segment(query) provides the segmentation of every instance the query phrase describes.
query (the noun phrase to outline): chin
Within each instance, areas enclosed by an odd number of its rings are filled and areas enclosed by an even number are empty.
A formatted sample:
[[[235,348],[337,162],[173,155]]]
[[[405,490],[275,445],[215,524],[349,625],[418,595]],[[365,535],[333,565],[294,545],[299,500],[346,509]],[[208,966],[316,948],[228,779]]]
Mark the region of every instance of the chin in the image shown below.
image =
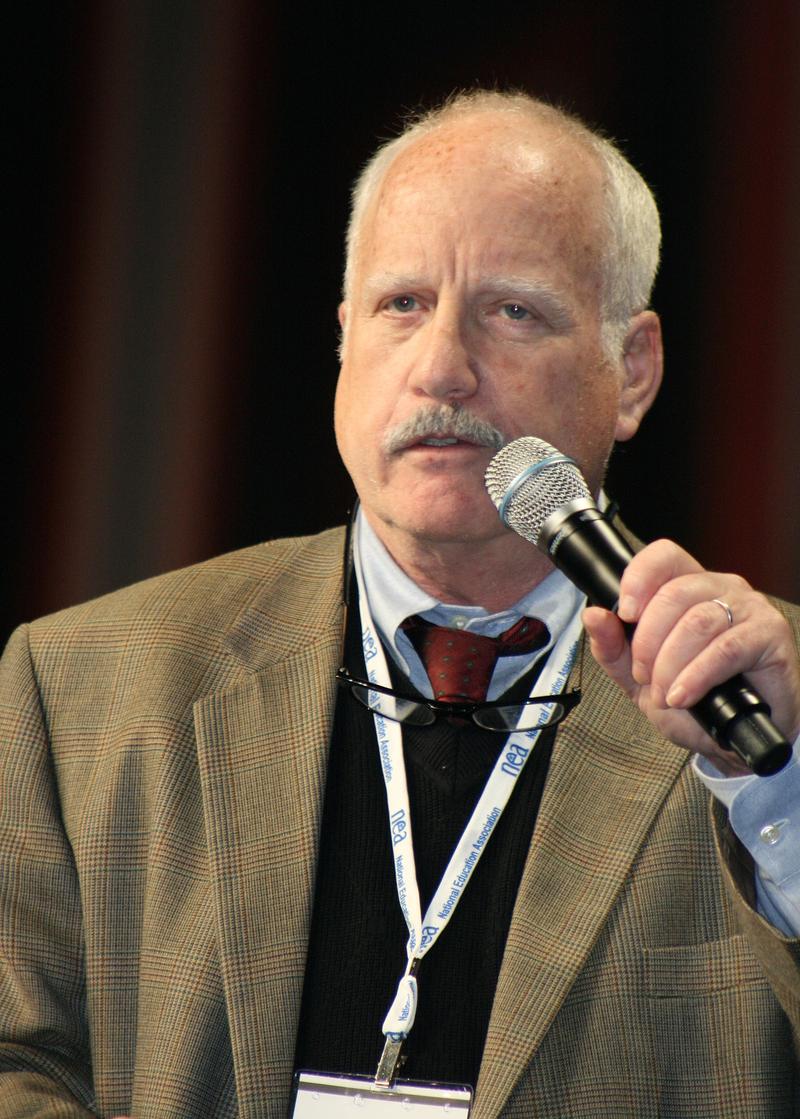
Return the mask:
[[[494,508],[476,510],[472,508],[465,510],[454,509],[452,503],[438,510],[435,506],[428,506],[422,514],[410,515],[404,523],[398,518],[396,527],[421,541],[426,540],[432,543],[463,543],[484,541],[503,533],[503,527]]]

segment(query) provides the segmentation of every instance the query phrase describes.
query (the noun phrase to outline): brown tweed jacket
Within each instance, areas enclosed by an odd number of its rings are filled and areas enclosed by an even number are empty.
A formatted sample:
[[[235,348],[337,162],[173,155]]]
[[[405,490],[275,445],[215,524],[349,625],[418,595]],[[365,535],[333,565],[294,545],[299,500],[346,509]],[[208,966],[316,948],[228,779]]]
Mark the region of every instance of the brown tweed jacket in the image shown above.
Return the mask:
[[[314,538],[275,542],[162,577],[40,621],[16,632],[3,662],[0,695],[0,1117],[12,1119],[132,1114],[138,1119],[282,1117],[286,1113],[303,976],[341,624],[339,577],[341,534],[337,531]],[[590,660],[584,667],[584,701],[561,729],[508,939],[475,1100],[474,1118],[506,1117],[786,1117],[800,1113],[797,1041],[800,1028],[800,945],[775,934],[750,908],[751,876],[746,860],[676,747],[663,742]]]

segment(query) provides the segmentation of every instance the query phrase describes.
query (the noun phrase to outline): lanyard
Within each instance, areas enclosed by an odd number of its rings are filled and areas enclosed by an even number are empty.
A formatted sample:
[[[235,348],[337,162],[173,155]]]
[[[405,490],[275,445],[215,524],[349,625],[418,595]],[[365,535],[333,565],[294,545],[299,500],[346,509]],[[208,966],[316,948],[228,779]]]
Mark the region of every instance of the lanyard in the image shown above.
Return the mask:
[[[382,1027],[386,1042],[376,1076],[376,1082],[387,1085],[392,1079],[403,1042],[413,1026],[417,1002],[416,966],[445,929],[506,805],[516,783],[551,712],[544,704],[539,727],[510,733],[424,915],[421,910],[413,847],[409,799],[403,751],[401,724],[373,712],[379,752],[386,791],[397,895],[409,933],[407,945],[407,965]],[[543,694],[558,695],[565,686],[575,658],[581,631],[580,612],[576,612],[556,643],[534,688],[543,688]],[[353,543],[353,559],[359,588],[363,647],[367,676],[371,683],[387,687],[391,684],[383,648],[372,619],[365,590],[357,539]]]

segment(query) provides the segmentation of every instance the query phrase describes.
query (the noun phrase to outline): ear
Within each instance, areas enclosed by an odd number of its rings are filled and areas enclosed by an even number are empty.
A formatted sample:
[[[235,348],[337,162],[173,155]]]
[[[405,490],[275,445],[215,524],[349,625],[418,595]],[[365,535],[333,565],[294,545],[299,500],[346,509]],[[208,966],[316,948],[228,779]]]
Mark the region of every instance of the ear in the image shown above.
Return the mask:
[[[621,442],[630,439],[637,431],[642,419],[654,401],[661,384],[663,369],[663,354],[660,321],[654,311],[643,311],[632,318],[623,346],[623,381],[620,397],[615,439]]]
[[[343,300],[339,305],[337,311],[337,315],[340,327],[337,349],[338,357],[341,364],[344,353],[344,344],[345,332],[348,308],[348,304]]]

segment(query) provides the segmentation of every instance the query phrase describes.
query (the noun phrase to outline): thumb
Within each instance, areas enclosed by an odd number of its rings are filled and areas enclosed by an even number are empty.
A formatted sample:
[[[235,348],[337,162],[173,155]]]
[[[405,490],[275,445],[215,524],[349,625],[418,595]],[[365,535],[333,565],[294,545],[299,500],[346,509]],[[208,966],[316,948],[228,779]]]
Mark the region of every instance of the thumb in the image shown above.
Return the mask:
[[[632,661],[630,645],[623,624],[616,615],[602,608],[592,606],[585,609],[583,615],[584,627],[589,638],[592,655],[605,671],[625,693],[634,698],[638,691],[639,686],[633,677],[631,669]]]

